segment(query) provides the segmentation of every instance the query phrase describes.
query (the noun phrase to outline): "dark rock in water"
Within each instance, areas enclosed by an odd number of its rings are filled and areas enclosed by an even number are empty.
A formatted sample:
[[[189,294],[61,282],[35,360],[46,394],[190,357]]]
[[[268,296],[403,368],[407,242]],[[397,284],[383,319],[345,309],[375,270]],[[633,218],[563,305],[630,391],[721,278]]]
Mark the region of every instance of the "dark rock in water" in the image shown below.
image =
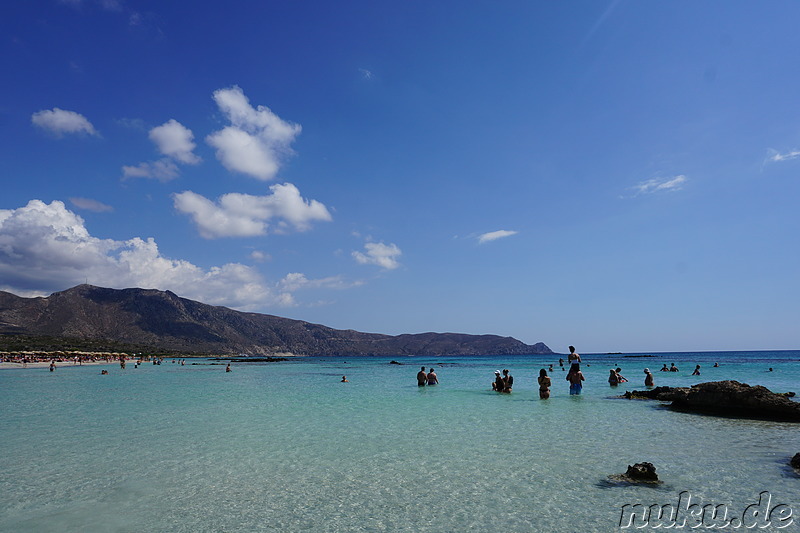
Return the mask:
[[[658,479],[655,466],[649,462],[643,462],[632,465],[628,465],[626,473],[622,474],[610,475],[609,478],[613,481],[624,483],[631,483],[660,484],[663,482]]]
[[[398,365],[402,365],[404,364],[397,361],[393,360],[389,362],[389,364]]]
[[[658,481],[658,477],[656,473],[656,470],[653,464],[649,462],[645,462],[641,463],[637,463],[632,466],[628,465],[625,476],[638,481]]]
[[[794,455],[794,456],[790,461],[790,465],[794,468],[798,470],[800,470],[800,453],[798,453]]]
[[[753,386],[735,381],[704,382],[690,387],[657,387],[651,390],[626,392],[624,396],[629,399],[651,399],[671,402],[672,409],[715,415],[794,422],[800,422],[800,403],[791,400],[789,394],[775,393],[762,386]]]
[[[652,389],[641,391],[636,390],[632,391],[626,391],[624,397],[628,399],[649,399],[665,401],[671,401],[672,399],[671,393],[678,389],[672,387],[664,386],[660,386]]]

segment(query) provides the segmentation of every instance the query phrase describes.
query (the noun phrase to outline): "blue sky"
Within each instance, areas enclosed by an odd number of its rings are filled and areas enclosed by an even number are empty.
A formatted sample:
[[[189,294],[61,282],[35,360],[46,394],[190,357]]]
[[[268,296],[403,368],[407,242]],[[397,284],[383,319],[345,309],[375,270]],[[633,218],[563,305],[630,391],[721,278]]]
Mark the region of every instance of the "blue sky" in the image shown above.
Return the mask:
[[[562,351],[571,343],[584,352],[800,348],[799,310],[800,88],[800,3],[788,2],[580,2],[166,2],[122,0],[41,0],[13,2],[0,8],[0,177],[0,288],[23,296],[44,295],[87,281],[98,286],[159,288],[209,303],[310,321],[337,328],[393,334],[432,331],[507,335]]]

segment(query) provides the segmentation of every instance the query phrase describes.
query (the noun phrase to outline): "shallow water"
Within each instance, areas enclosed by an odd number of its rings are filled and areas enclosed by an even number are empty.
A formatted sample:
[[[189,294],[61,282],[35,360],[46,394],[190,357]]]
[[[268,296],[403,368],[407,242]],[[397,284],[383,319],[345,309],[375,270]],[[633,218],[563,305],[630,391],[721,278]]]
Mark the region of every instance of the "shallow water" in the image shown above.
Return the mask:
[[[231,374],[218,365],[145,364],[137,369],[109,365],[107,377],[95,366],[0,371],[0,443],[0,531],[60,532],[336,531],[464,531],[499,528],[505,531],[616,531],[624,504],[677,504],[679,492],[687,491],[700,503],[726,504],[736,517],[764,491],[794,510],[795,523],[781,531],[800,531],[800,479],[785,463],[800,450],[800,425],[731,419],[672,412],[655,402],[621,400],[612,397],[642,386],[644,366],[653,369],[657,385],[680,386],[730,378],[780,391],[800,389],[800,352],[659,354],[645,358],[610,355],[584,356],[586,383],[581,397],[570,397],[556,356],[397,358],[404,365],[390,365],[385,358],[305,358],[270,364],[234,364]],[[658,487],[607,484],[607,475],[624,472],[628,463],[653,461],[664,484]],[[513,394],[504,396],[489,391],[494,369],[510,368],[516,380]],[[535,379],[540,367],[555,363],[552,398],[539,401]],[[418,389],[414,375],[422,365],[435,365],[441,385]],[[609,367],[620,366],[631,382],[611,390],[606,381]],[[679,365],[679,373],[657,372],[664,362]],[[689,375],[698,362],[703,367],[700,378]],[[344,373],[351,383],[338,383]]]

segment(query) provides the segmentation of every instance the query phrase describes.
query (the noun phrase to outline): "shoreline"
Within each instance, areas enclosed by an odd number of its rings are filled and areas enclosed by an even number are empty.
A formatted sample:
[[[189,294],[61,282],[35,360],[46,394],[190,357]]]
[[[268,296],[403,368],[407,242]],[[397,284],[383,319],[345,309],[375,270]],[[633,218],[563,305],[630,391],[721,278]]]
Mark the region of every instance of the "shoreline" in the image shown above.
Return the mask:
[[[51,362],[47,361],[38,361],[34,362],[28,362],[24,367],[22,362],[0,362],[0,370],[5,369],[24,369],[45,368],[49,368]],[[60,362],[56,362],[56,369],[64,367],[77,367],[81,366],[98,365],[119,364],[119,361],[85,361],[81,364],[65,361]]]

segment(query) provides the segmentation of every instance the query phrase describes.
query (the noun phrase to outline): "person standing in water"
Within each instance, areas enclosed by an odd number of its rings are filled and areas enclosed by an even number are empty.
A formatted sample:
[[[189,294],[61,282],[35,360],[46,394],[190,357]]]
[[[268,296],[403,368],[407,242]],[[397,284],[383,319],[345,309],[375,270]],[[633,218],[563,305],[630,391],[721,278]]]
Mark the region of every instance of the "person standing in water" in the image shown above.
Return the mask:
[[[433,368],[431,367],[428,374],[427,375],[427,385],[429,386],[436,385],[439,383],[438,378]]]
[[[551,379],[548,375],[546,369],[541,369],[537,380],[539,387],[539,393],[540,399],[547,399],[550,397],[550,393]]]
[[[580,395],[582,391],[582,382],[586,380],[579,368],[577,364],[572,366],[568,374],[567,375],[566,379],[570,384],[570,395]]]
[[[699,376],[700,374],[700,365],[698,364],[694,370],[692,374],[694,376]]]
[[[508,393],[512,392],[513,382],[513,376],[510,375],[510,371],[507,369],[503,369],[503,379],[504,387],[502,392]]]
[[[646,387],[653,387],[654,385],[654,379],[652,374],[649,369],[650,368],[645,368],[644,371],[645,375],[646,375],[644,383]]]
[[[499,370],[494,371],[495,376],[495,380],[492,384],[492,390],[499,392],[503,392],[505,385],[503,379]]]
[[[423,387],[426,385],[427,379],[427,375],[425,371],[425,367],[423,365],[417,375],[418,385],[419,387]]]

